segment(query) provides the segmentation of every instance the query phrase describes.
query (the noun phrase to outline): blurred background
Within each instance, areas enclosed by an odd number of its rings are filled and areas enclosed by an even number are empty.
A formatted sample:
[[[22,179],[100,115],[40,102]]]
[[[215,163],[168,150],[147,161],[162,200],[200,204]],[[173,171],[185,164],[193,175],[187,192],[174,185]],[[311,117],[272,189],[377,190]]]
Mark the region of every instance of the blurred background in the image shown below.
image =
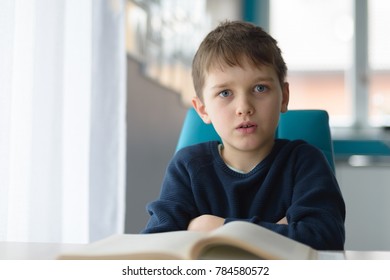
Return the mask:
[[[226,19],[249,21],[265,28],[278,41],[289,69],[288,76],[291,97],[289,109],[325,109],[329,112],[336,155],[336,173],[347,204],[347,237],[346,248],[361,249],[390,249],[390,227],[386,215],[390,209],[387,202],[390,195],[389,135],[387,131],[390,121],[390,39],[386,32],[390,21],[386,15],[390,10],[390,3],[378,0],[369,1],[353,0],[335,1],[311,0],[260,0],[256,1],[240,0],[176,1],[172,0],[150,1],[134,1],[128,1],[127,13],[128,87],[127,195],[126,230],[135,232],[142,228],[147,217],[145,213],[139,212],[147,201],[158,195],[166,164],[174,152],[181,126],[190,98],[194,95],[190,75],[191,60],[202,38],[220,22]]]
[[[191,78],[191,62],[198,45],[206,34],[224,20],[244,20],[263,27],[278,41],[289,70],[287,79],[290,84],[290,109],[323,109],[329,112],[336,162],[336,175],[347,205],[347,234],[346,249],[361,250],[390,250],[390,223],[386,215],[390,212],[390,150],[389,145],[390,107],[390,38],[387,31],[390,25],[390,3],[379,0],[129,0],[0,0],[0,241],[18,241],[84,243],[94,241],[114,233],[138,233],[148,221],[145,205],[158,197],[166,166],[174,153],[184,118],[194,93]]]

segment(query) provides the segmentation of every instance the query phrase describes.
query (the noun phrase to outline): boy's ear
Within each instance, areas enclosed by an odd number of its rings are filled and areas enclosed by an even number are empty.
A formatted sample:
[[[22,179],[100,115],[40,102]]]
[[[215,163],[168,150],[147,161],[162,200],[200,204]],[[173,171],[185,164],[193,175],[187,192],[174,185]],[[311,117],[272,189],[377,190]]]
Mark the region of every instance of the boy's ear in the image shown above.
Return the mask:
[[[194,97],[192,100],[192,104],[194,108],[200,117],[203,121],[204,123],[209,124],[211,123],[211,121],[207,112],[206,108],[204,104],[200,99],[199,97]]]
[[[281,112],[284,113],[288,111],[289,95],[289,83],[285,82],[283,85],[282,92],[282,99],[281,108]]]

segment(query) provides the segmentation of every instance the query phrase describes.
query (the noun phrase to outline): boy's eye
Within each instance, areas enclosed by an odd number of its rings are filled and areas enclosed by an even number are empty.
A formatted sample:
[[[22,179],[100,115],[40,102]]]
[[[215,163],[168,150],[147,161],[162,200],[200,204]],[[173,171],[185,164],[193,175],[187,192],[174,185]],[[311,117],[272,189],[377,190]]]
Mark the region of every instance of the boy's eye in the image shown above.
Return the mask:
[[[221,92],[220,91],[219,96],[224,97],[229,97],[231,94],[231,92],[227,90],[225,90]]]
[[[255,91],[258,92],[260,92],[261,93],[266,91],[267,89],[268,88],[264,85],[256,85],[255,87]]]

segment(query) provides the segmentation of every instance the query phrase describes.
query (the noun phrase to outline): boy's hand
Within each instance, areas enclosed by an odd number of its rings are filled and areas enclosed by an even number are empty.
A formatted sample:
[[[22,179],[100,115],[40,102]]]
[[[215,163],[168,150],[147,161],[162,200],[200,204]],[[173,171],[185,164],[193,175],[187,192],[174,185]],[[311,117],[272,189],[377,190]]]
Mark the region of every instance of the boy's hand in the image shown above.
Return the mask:
[[[209,215],[205,214],[207,215],[202,215],[190,221],[187,230],[192,231],[202,231],[204,232],[211,231],[223,225],[225,220],[226,219],[217,216],[211,215]]]
[[[287,218],[286,217],[282,218],[279,222],[278,220],[277,224],[283,224],[287,225],[288,223]]]

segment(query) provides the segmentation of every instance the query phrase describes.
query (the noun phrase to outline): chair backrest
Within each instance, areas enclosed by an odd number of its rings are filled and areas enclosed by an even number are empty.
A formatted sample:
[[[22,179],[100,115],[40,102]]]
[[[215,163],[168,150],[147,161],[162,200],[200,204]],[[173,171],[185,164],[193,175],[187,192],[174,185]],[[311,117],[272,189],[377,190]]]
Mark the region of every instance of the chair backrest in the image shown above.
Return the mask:
[[[281,138],[293,140],[297,139],[301,139],[315,146],[321,150],[327,159],[334,172],[334,155],[330,129],[329,124],[329,117],[327,112],[323,110],[289,110],[288,112],[281,114],[279,123],[276,134],[276,138]],[[219,136],[212,125],[205,124],[192,107],[188,111],[184,121],[182,129],[176,149],[176,151],[186,146],[203,142],[214,140],[221,140]]]
[[[205,124],[194,109],[190,108],[187,113],[185,118],[176,148],[176,152],[177,151],[184,147],[199,143],[215,140],[222,141],[212,125]]]
[[[329,164],[335,173],[334,154],[333,145],[329,123],[329,118],[328,113],[324,110],[290,110],[280,115],[280,119],[277,131],[277,138],[281,138],[293,140],[297,139],[301,139],[315,146],[322,151],[327,159]]]

